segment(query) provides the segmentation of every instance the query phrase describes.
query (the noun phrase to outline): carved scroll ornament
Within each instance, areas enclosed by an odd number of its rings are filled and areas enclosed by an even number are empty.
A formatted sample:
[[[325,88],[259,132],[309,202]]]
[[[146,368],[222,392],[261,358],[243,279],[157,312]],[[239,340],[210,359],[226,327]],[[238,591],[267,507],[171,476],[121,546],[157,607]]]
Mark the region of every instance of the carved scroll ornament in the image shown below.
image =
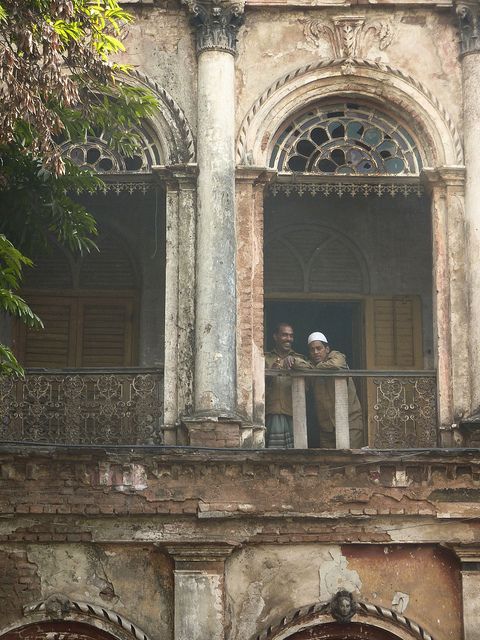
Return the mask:
[[[374,39],[378,40],[378,45],[381,50],[386,49],[391,43],[394,33],[392,22],[387,19],[373,19],[367,20],[363,17],[353,16],[338,16],[331,18],[309,20],[305,26],[304,31],[306,37],[310,44],[317,47],[323,38],[327,38],[335,58],[343,58],[350,60],[357,58],[367,58]]]

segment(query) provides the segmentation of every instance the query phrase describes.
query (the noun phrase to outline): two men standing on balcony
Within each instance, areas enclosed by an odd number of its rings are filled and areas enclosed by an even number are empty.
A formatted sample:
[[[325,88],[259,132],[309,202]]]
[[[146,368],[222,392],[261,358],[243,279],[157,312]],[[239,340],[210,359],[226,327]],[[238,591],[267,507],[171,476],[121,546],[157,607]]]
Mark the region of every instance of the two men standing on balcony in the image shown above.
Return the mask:
[[[273,350],[265,354],[265,365],[267,369],[302,370],[346,370],[348,367],[345,356],[340,352],[331,350],[326,337],[323,333],[315,332],[308,337],[309,360],[292,350],[294,334],[292,326],[287,323],[278,323],[273,335],[275,346]],[[292,388],[290,376],[267,377],[266,386],[266,447],[271,448],[293,448],[293,429]],[[335,382],[333,378],[319,378],[310,381],[309,388],[314,406],[315,417],[321,448],[336,448],[335,430]],[[351,448],[360,448],[363,444],[363,421],[362,412],[353,380],[349,378],[347,382],[348,388],[348,408],[350,443]]]

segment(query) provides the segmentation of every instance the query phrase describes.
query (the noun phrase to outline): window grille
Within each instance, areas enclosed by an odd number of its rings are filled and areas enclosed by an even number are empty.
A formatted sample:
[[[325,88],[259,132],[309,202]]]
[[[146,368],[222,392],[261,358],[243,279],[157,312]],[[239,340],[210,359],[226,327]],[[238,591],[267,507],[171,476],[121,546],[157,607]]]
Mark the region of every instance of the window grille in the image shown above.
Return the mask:
[[[369,107],[355,103],[344,103],[312,108],[291,120],[276,137],[269,165],[281,172],[296,172],[329,175],[418,175],[422,165],[420,155],[412,137],[405,128],[384,114]]]

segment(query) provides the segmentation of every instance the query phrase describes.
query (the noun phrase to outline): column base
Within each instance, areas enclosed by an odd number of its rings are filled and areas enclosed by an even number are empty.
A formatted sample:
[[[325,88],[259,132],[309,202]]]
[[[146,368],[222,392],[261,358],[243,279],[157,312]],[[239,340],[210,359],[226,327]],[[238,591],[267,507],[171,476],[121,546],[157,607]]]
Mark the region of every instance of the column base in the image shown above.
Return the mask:
[[[240,448],[242,445],[242,421],[238,416],[218,415],[198,415],[194,416],[182,418],[182,423],[187,432],[188,446],[220,448]]]

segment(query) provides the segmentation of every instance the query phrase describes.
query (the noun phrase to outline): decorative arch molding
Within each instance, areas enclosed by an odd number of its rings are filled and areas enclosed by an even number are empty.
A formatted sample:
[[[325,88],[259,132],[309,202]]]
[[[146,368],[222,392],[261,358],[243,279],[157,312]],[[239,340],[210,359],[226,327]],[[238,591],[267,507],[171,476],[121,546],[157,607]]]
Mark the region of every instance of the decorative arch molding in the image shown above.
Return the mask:
[[[370,290],[370,281],[368,265],[364,255],[360,249],[348,236],[329,226],[314,224],[305,224],[297,225],[293,224],[281,227],[265,238],[265,285],[268,292],[268,263],[269,249],[276,243],[284,248],[282,255],[287,251],[287,255],[293,259],[294,263],[286,261],[284,274],[281,270],[281,265],[278,260],[274,259],[275,270],[280,270],[277,276],[277,280],[289,282],[288,271],[294,278],[297,271],[302,281],[302,287],[295,289],[285,289],[286,292],[338,292],[340,286],[340,291],[347,293],[368,294]],[[314,275],[319,266],[319,260],[325,257],[324,263],[327,270],[332,257],[328,254],[330,249],[334,249],[336,254],[346,263],[345,267],[351,275],[340,273],[337,284],[327,289],[320,287],[321,281],[315,282]],[[341,281],[349,282],[356,281],[356,286],[352,289],[341,290]],[[322,280],[332,282],[336,280],[328,273]],[[338,270],[339,264],[331,266],[333,271]],[[271,287],[275,293],[279,293],[279,288]],[[345,250],[338,253],[338,248]],[[297,268],[292,270],[293,263]],[[306,240],[309,246],[304,245]]]
[[[67,140],[62,144],[62,153],[78,165],[86,165],[102,174],[135,173],[149,173],[154,165],[180,164],[193,162],[195,157],[195,147],[193,134],[184,113],[167,91],[136,70],[128,75],[123,75],[123,81],[131,86],[140,86],[149,90],[158,101],[158,108],[154,114],[144,121],[144,125],[135,129],[142,143],[142,149],[131,159],[109,148],[107,140],[103,139],[103,133],[99,132],[98,137],[89,137],[83,144],[73,143]]]
[[[169,93],[163,88],[143,74],[134,70],[130,75],[125,77],[125,81],[150,89],[157,99],[160,107],[156,114],[150,118],[150,122],[160,138],[165,155],[164,164],[190,163],[195,161],[195,145],[193,133],[186,117],[183,111]]]
[[[90,603],[72,600],[62,594],[53,594],[44,600],[25,606],[23,610],[24,618],[0,630],[0,640],[13,637],[16,631],[24,631],[30,627],[40,628],[54,623],[79,623],[84,626],[87,635],[90,627],[93,640],[98,637],[98,631],[108,634],[114,640],[150,640],[150,638],[142,629],[127,618],[114,611],[101,606]],[[21,637],[26,637],[24,632]]]
[[[414,621],[389,609],[368,603],[362,602],[356,602],[355,612],[350,621],[344,620],[339,620],[338,616],[332,615],[332,601],[309,605],[295,610],[286,616],[270,625],[267,629],[250,640],[281,640],[301,638],[304,631],[308,631],[308,637],[312,640],[334,640],[339,637],[359,640],[365,637],[365,630],[370,629],[377,634],[383,632],[387,638],[394,640],[436,640],[427,631]],[[318,627],[318,635],[313,631]]]
[[[339,58],[320,61],[303,66],[281,77],[262,94],[252,106],[242,122],[237,141],[237,163],[258,166],[267,166],[272,150],[272,143],[281,126],[297,112],[324,100],[332,101],[345,98],[367,103],[387,113],[408,129],[416,140],[421,157],[423,166],[463,165],[463,152],[461,140],[453,120],[441,103],[431,91],[416,79],[391,65],[364,59],[351,59]]]

